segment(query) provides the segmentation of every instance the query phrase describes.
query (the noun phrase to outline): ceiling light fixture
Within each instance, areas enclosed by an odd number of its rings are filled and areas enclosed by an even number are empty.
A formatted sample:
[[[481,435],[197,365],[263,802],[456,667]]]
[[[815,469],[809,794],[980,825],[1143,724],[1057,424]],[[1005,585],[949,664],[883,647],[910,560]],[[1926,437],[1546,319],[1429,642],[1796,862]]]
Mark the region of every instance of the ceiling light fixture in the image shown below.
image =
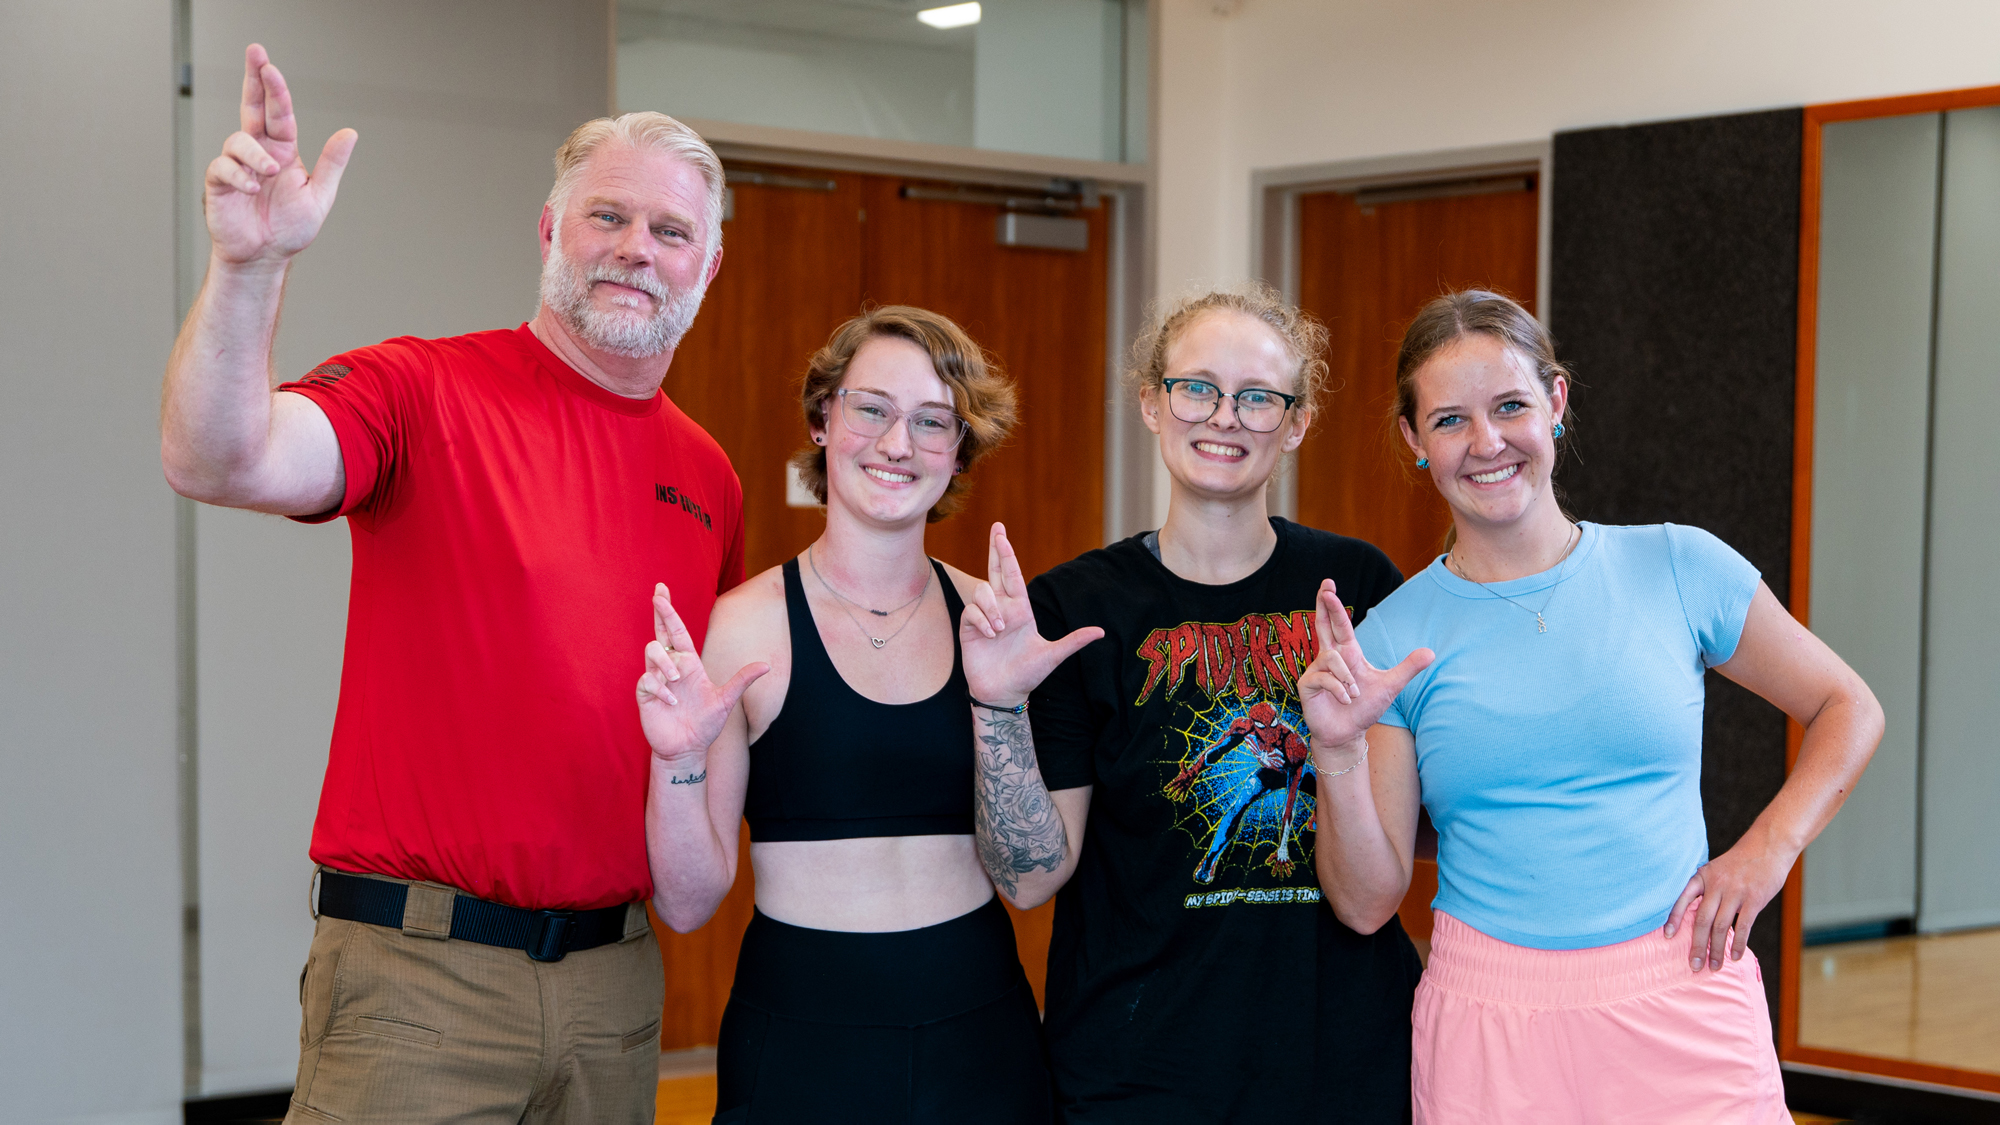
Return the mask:
[[[948,29],[978,24],[981,18],[981,5],[977,2],[967,2],[920,10],[916,17],[925,24],[937,29]]]

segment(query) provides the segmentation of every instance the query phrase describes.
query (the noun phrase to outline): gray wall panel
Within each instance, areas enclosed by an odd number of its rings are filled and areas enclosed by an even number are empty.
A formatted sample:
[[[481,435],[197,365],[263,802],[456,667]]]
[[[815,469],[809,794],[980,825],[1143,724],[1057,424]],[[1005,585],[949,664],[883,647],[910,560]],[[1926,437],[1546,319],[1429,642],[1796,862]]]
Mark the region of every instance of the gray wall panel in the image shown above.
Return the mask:
[[[1995,832],[1995,807],[2000,795],[2000,606],[1993,594],[1995,561],[2000,559],[2000,444],[1993,425],[2000,412],[2000,221],[2000,108],[1956,111],[1946,116],[1937,342],[1924,765],[1923,868],[1919,928],[1933,930],[2000,923],[2000,833]]]
[[[402,334],[436,336],[515,325],[534,314],[539,266],[535,226],[552,178],[553,151],[572,127],[606,111],[609,95],[609,7],[598,0],[352,0],[339,4],[261,0],[195,0],[193,25],[195,169],[204,166],[235,126],[245,44],[265,43],[294,91],[308,161],[335,128],[356,126],[361,139],[319,241],[300,258],[290,280],[275,366],[285,378],[302,374],[330,354]],[[307,843],[323,774],[340,667],[347,593],[348,546],[345,526],[307,527],[272,518],[205,508],[198,515],[200,717],[201,1008],[204,1093],[290,1087],[297,1061],[297,979],[310,939]]]
[[[1885,709],[1887,731],[1863,781],[1806,855],[1803,915],[1806,929],[1914,916],[1917,878],[1917,757],[1933,258],[1940,116],[1928,114],[1827,124],[1824,128],[1815,384],[1811,628],[1866,679]]]
[[[0,57],[0,192],[11,212],[0,239],[0,481],[0,743],[0,904],[7,918],[7,954],[0,962],[0,1121],[167,1125],[181,1121],[180,876],[176,853],[174,501],[160,474],[157,416],[160,372],[174,333],[172,5],[154,0],[80,0],[63,4],[5,4]]]

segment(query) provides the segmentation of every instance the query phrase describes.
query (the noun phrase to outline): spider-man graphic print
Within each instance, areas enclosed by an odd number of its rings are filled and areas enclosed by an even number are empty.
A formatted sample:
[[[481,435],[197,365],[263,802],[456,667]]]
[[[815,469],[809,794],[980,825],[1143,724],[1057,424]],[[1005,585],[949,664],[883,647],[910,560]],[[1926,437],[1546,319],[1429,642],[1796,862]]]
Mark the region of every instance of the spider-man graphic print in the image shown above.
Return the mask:
[[[1314,654],[1313,619],[1309,610],[1284,614],[1251,614],[1231,623],[1187,622],[1173,628],[1152,630],[1136,653],[1150,663],[1145,687],[1136,703],[1142,705],[1158,690],[1174,701],[1174,720],[1166,726],[1163,764],[1173,768],[1161,794],[1177,807],[1176,826],[1189,837],[1195,850],[1189,866],[1192,883],[1211,888],[1223,874],[1260,867],[1280,882],[1299,874],[1298,888],[1272,888],[1263,878],[1257,891],[1189,894],[1188,907],[1239,901],[1306,901],[1319,897],[1310,867],[1315,801],[1315,775],[1309,754],[1309,731],[1299,710],[1295,684]]]

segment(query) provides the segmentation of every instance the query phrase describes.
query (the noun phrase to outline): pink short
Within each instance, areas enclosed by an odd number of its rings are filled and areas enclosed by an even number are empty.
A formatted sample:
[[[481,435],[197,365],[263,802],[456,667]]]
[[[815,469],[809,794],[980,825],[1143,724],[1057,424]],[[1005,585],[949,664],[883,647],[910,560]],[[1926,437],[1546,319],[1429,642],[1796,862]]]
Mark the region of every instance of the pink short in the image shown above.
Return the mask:
[[[1537,950],[1501,942],[1440,911],[1436,915],[1430,957],[1415,998],[1412,1086],[1415,1125],[1526,1123],[1537,1125],[1596,1125],[1607,1122],[1790,1125],[1758,964],[1751,953],[1715,972],[1690,973],[1686,926],[1671,940],[1657,930],[1617,945],[1570,951]]]

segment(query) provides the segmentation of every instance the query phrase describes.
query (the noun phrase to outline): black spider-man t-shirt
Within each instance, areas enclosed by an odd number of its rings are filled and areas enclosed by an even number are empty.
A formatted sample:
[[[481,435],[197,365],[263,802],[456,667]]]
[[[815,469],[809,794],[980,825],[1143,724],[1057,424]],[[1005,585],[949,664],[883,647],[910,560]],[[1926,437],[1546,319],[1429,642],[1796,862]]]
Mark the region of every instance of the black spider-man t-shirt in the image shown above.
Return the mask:
[[[1414,948],[1394,918],[1375,935],[1361,936],[1336,920],[1321,894],[1313,864],[1315,787],[1295,682],[1315,654],[1313,603],[1320,580],[1331,577],[1356,620],[1402,581],[1392,563],[1371,544],[1272,519],[1278,542],[1269,560],[1249,577],[1227,585],[1194,584],[1169,572],[1140,535],[1086,554],[1033,580],[1028,589],[1042,634],[1055,638],[1083,625],[1102,625],[1107,635],[1064,663],[1032,696],[1030,711],[1041,769],[1050,790],[1094,786],[1078,869],[1058,895],[1048,973],[1046,1025],[1062,1117],[1065,1122],[1403,1122],[1409,1115],[1410,1009],[1420,967]]]

